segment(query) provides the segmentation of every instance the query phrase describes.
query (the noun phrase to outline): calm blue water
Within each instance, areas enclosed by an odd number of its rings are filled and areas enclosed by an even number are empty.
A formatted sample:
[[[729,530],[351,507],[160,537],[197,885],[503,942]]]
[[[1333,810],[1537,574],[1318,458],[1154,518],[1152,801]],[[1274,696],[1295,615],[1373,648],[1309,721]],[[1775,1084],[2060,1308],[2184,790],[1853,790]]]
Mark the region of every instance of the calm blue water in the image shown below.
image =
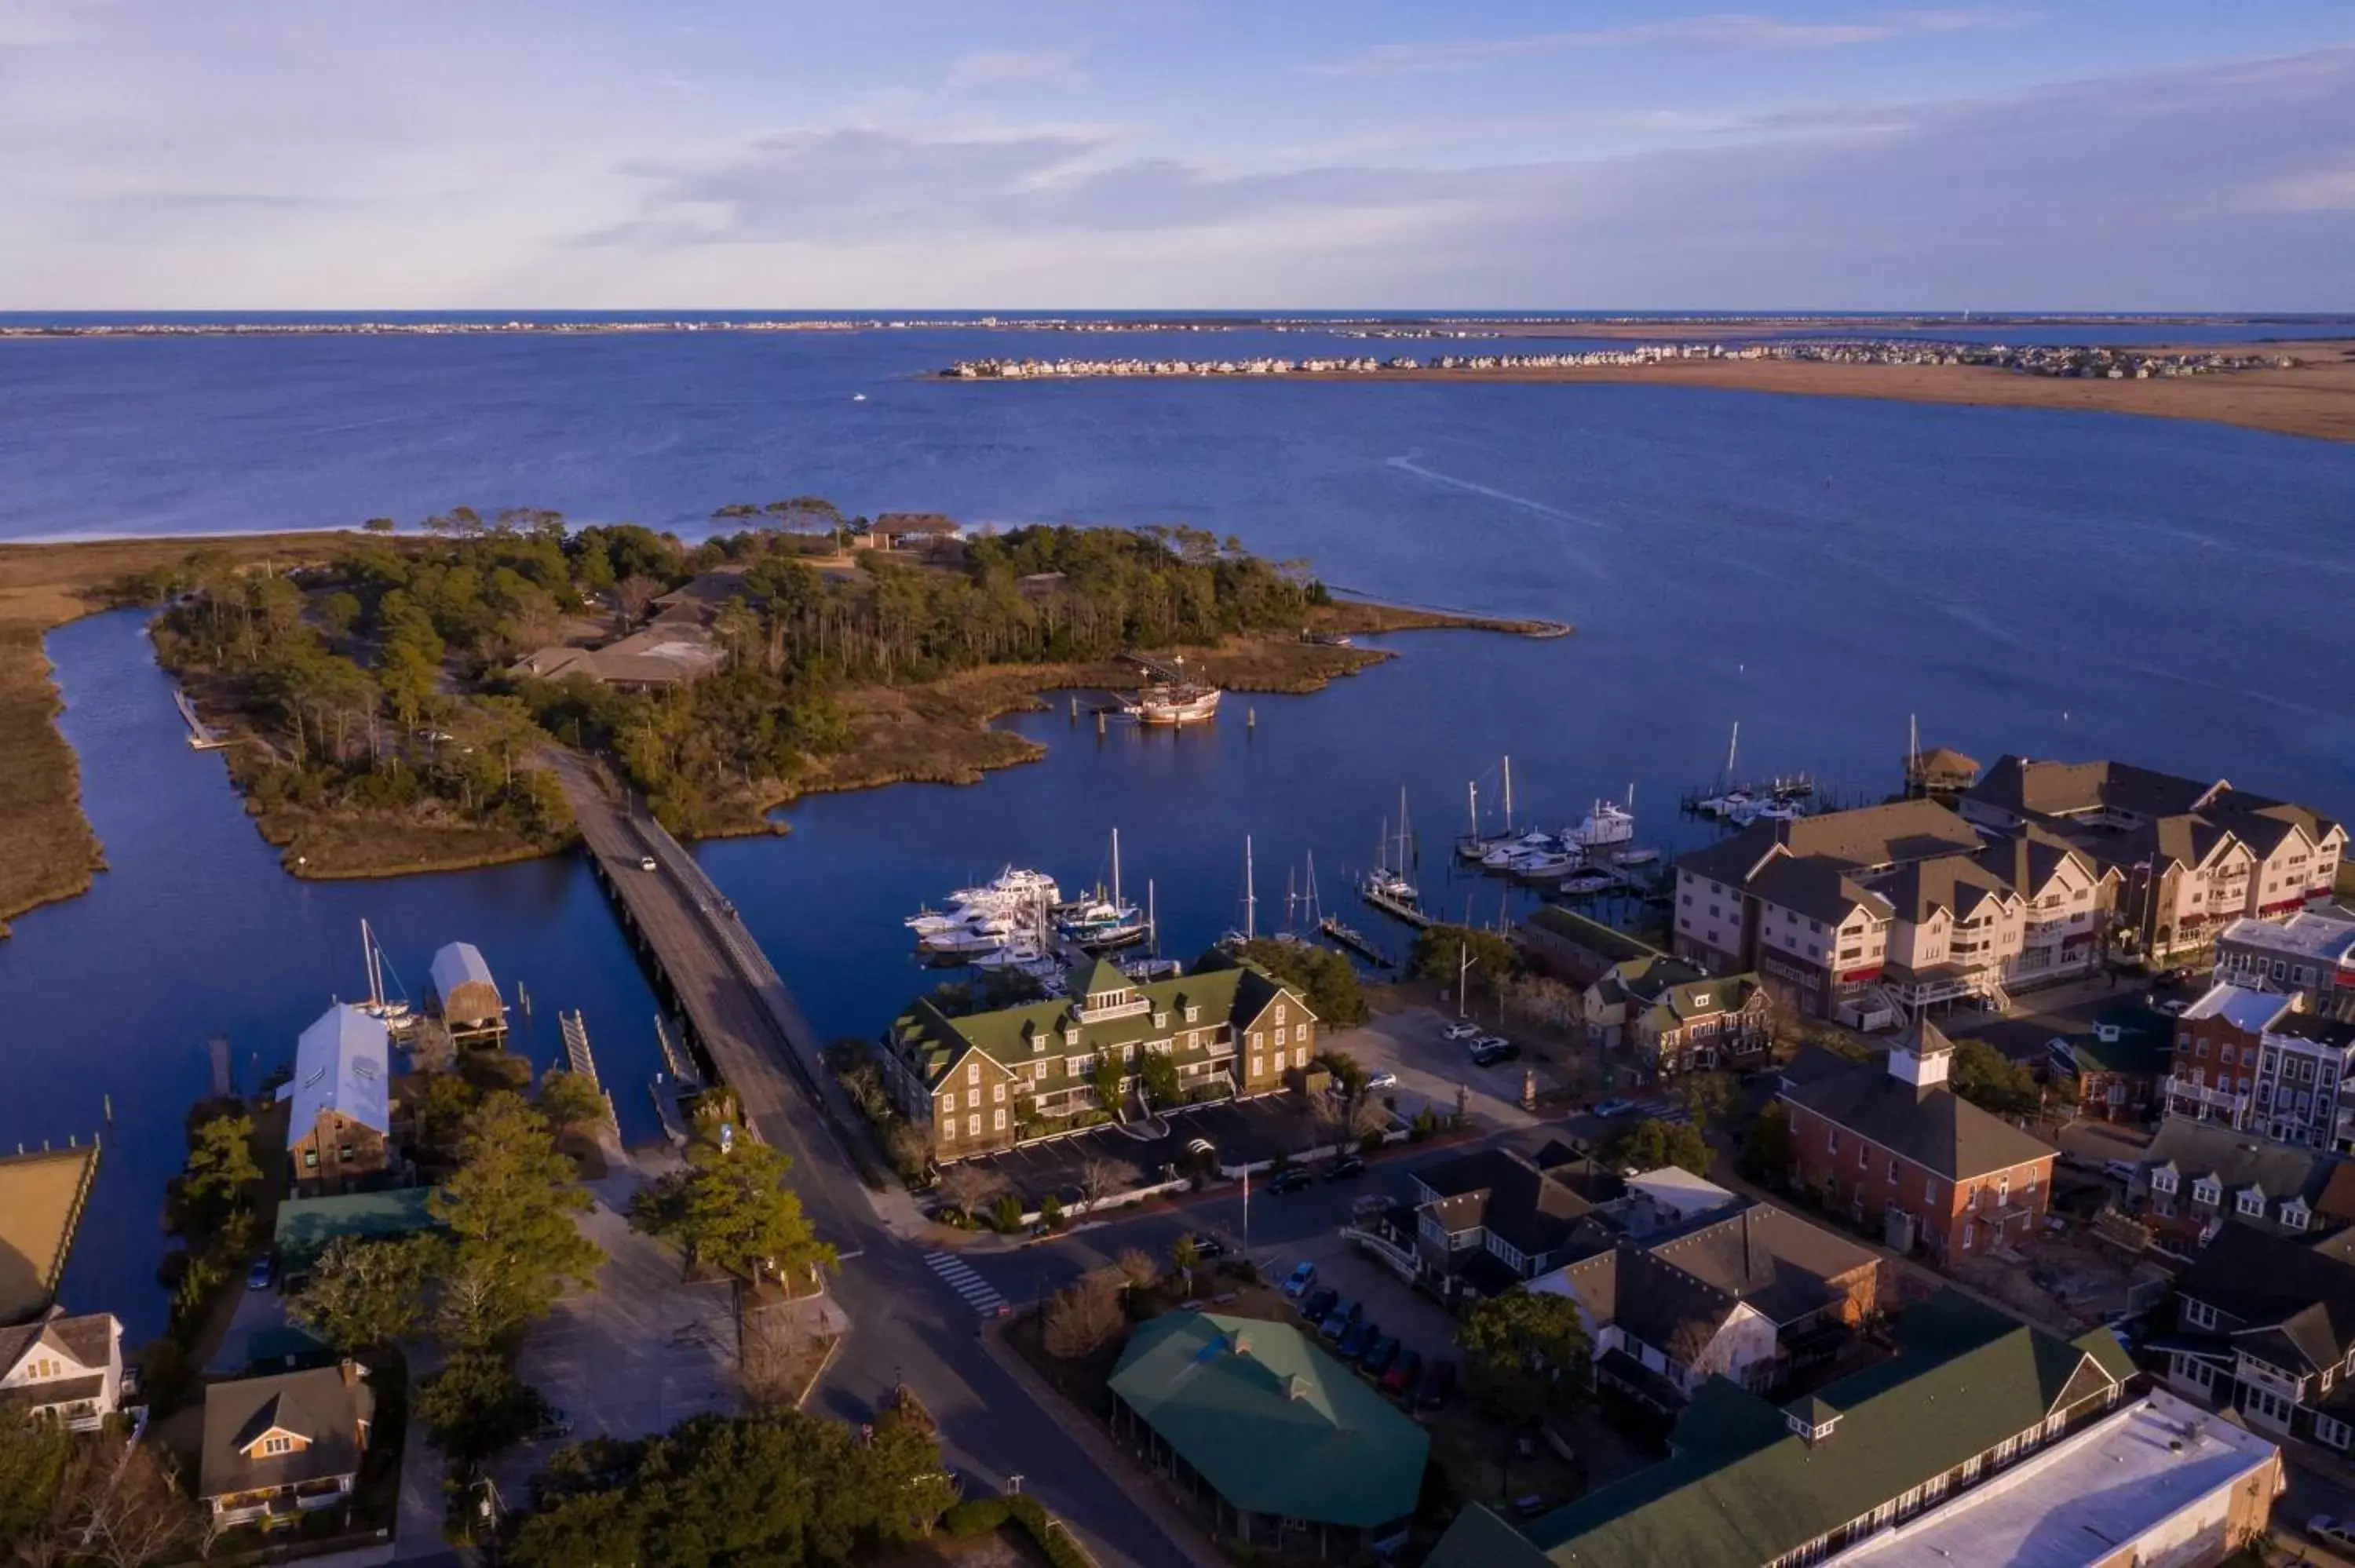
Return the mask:
[[[1551,643],[1444,632],[1400,639],[1405,658],[1307,699],[1236,698],[1214,732],[1177,736],[1071,729],[1060,712],[1018,721],[1050,744],[1050,759],[965,790],[913,787],[806,801],[790,812],[791,838],[709,844],[703,853],[825,1032],[873,1033],[918,984],[898,919],[916,904],[1010,861],[1040,863],[1074,885],[1099,875],[1109,827],[1121,825],[1131,892],[1153,878],[1173,950],[1193,948],[1238,917],[1243,834],[1255,837],[1263,924],[1281,923],[1285,872],[1313,852],[1332,907],[1405,786],[1434,847],[1461,822],[1465,780],[1512,753],[1521,805],[1556,821],[1633,784],[1651,838],[1678,790],[1714,773],[1738,719],[1745,768],[1809,768],[1850,789],[1888,789],[1913,713],[1925,739],[1973,752],[2127,757],[2355,811],[2355,732],[2332,685],[2354,566],[2355,448],[2179,422],[1639,387],[1168,384],[954,387],[912,377],[961,354],[1110,352],[1103,338],[942,331],[855,335],[76,341],[0,344],[0,537],[304,526],[523,503],[693,530],[721,503],[817,492],[853,510],[939,509],[969,521],[1182,522],[1237,535],[1265,555],[1308,557],[1333,582],[1431,603],[1575,620],[1580,636]],[[634,1135],[643,1131],[654,1003],[587,874],[570,862],[373,885],[301,885],[281,875],[209,758],[188,753],[134,620],[107,616],[51,639],[109,871],[88,898],[24,916],[0,959],[0,1145],[89,1130],[111,1092],[117,1129],[67,1294],[156,1327],[155,1207],[213,1033],[273,1064],[332,992],[358,990],[357,918],[370,915],[412,986],[439,942],[466,937],[546,1007],[581,1007]],[[1423,879],[1446,909],[1494,915],[1494,884],[1448,881],[1434,853]]]

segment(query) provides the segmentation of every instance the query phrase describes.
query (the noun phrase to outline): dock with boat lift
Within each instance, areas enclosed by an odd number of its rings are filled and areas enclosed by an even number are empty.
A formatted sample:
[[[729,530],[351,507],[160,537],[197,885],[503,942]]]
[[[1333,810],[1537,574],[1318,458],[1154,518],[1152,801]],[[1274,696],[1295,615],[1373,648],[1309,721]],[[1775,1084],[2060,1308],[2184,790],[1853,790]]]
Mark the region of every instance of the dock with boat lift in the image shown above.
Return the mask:
[[[231,737],[225,732],[205,724],[184,689],[176,684],[173,688],[174,702],[189,730],[188,744],[192,749],[208,750],[223,748],[230,743]]]
[[[1378,948],[1361,933],[1343,923],[1336,916],[1327,916],[1318,921],[1317,930],[1331,942],[1377,967],[1387,969],[1396,967],[1394,961]]]

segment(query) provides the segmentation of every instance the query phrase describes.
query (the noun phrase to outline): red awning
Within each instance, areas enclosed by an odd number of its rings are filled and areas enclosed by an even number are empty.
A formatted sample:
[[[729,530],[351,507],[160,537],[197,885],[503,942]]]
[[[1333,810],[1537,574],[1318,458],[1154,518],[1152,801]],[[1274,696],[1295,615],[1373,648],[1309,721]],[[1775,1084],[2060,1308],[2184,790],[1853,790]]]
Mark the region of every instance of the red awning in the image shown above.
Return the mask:
[[[1883,972],[1883,968],[1880,966],[1873,967],[1845,972],[1838,977],[1840,983],[1856,983],[1878,979]]]

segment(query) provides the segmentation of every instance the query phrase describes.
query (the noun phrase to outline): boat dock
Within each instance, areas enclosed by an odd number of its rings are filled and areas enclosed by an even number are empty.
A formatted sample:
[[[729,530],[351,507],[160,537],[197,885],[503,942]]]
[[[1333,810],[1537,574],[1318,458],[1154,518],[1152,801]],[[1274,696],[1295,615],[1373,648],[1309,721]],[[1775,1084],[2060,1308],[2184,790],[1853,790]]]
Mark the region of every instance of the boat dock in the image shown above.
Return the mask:
[[[1427,928],[1433,924],[1432,917],[1414,906],[1375,889],[1360,885],[1359,889],[1359,895],[1366,903],[1395,918],[1418,928]]]
[[[176,684],[172,687],[174,701],[189,731],[188,743],[191,748],[198,750],[219,749],[229,745],[230,737],[225,733],[203,723],[193,704],[182,688]]]
[[[1317,930],[1330,941],[1373,965],[1387,969],[1394,967],[1393,961],[1368,940],[1361,933],[1341,922],[1337,916],[1327,916],[1318,922]]]
[[[618,1143],[620,1136],[618,1118],[610,1092],[605,1090],[600,1080],[581,1015],[577,1010],[570,1014],[559,1012],[559,1017],[569,1072],[587,1080],[599,1093],[604,1104],[607,1127]]]

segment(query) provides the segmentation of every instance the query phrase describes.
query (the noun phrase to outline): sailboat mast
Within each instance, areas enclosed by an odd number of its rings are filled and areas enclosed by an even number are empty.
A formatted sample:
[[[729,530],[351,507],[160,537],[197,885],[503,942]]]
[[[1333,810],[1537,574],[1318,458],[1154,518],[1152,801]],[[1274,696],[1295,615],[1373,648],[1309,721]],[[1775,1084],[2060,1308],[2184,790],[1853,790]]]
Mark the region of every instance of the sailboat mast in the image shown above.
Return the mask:
[[[1121,871],[1118,831],[1116,826],[1112,829],[1111,841],[1112,883],[1112,901],[1116,910],[1121,906]]]
[[[1147,928],[1152,956],[1157,959],[1158,948],[1157,911],[1154,881],[1148,878]]]
[[[1247,942],[1255,939],[1255,885],[1252,861],[1252,847],[1251,836],[1246,835],[1246,865],[1245,934]]]
[[[1725,772],[1726,782],[1730,788],[1734,781],[1734,772],[1738,749],[1739,731],[1739,720],[1733,722]]]
[[[380,1012],[384,1002],[378,949],[368,921],[364,916],[361,922],[364,949],[364,959],[372,1009]]]
[[[1503,793],[1504,833],[1507,838],[1511,837],[1513,810],[1510,759],[1508,755],[1503,758]]]
[[[1467,800],[1469,821],[1469,842],[1477,844],[1480,836],[1477,810],[1477,798],[1476,780],[1467,781]]]

